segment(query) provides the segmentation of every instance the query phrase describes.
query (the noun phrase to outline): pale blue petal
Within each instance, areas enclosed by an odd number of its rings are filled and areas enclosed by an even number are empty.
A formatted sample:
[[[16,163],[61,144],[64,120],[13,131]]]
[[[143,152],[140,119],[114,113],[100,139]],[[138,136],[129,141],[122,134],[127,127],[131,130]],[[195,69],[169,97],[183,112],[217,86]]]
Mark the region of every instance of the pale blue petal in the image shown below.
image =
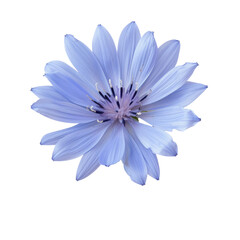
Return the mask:
[[[118,44],[118,55],[120,66],[121,79],[123,82],[123,86],[127,87],[130,83],[131,81],[130,74],[130,70],[134,53],[138,42],[139,42],[141,36],[138,28],[135,22],[131,22],[124,28],[120,36]]]
[[[49,133],[43,136],[43,137],[40,144],[43,145],[54,145],[61,139],[69,134],[74,133],[74,132],[85,128],[89,124],[78,124],[72,127],[57,131]]]
[[[123,125],[118,122],[116,123],[115,123],[110,127],[106,133],[107,137],[107,139],[103,142],[101,151],[99,154],[99,160],[100,164],[107,166],[109,166],[116,163],[121,160],[124,153],[125,147],[125,142],[123,129]]]
[[[152,91],[149,95],[144,101],[144,105],[155,102],[162,99],[178,89],[183,86],[183,85],[190,77],[195,69],[198,65],[197,63],[187,63],[183,65],[175,67],[166,74],[156,83],[152,89]]]
[[[151,73],[148,78],[143,84],[141,88],[139,90],[139,94],[143,93],[147,91],[153,87],[162,77],[176,65],[178,59],[180,48],[180,42],[177,40],[170,40],[165,43],[158,48],[156,55],[156,62],[154,67]]]
[[[99,149],[95,146],[92,150],[84,154],[80,161],[77,171],[76,178],[76,180],[81,180],[87,177],[97,169],[100,165],[99,161],[98,160],[98,153]]]
[[[162,155],[167,156],[176,156],[177,154],[177,146],[175,142],[174,142],[169,134],[159,129],[157,129],[147,125],[139,123],[135,120],[131,125],[133,128],[137,137],[138,137],[141,142],[146,148],[150,148],[153,152],[153,153]]]
[[[146,164],[148,174],[152,177],[156,179],[157,180],[159,180],[160,172],[160,170],[157,157],[155,153],[154,155],[150,148],[149,149],[145,148],[139,140],[130,124],[127,124],[126,126],[128,130],[129,134],[131,134],[131,135],[138,146],[142,154]]]
[[[148,32],[143,35],[143,36],[139,41],[138,43],[133,57],[131,69],[130,73],[130,77],[131,77],[130,81],[137,82],[140,87],[142,84],[147,78],[150,74],[153,68],[155,63],[157,47],[156,42],[153,35],[153,32]]]
[[[109,92],[110,92],[110,88],[108,82],[104,73],[98,61],[95,56],[89,48],[81,42],[73,37],[72,35],[66,35],[65,38],[65,49],[70,60],[76,69],[77,69],[80,79],[85,82],[85,85],[90,84],[94,87],[96,82],[98,83],[100,91],[101,90],[105,90]]]
[[[108,122],[103,123],[91,122],[93,123],[86,124],[85,128],[76,131],[70,134],[69,134],[57,142],[56,146],[55,146],[52,158],[54,160],[59,161],[72,159],[80,156],[84,154],[93,148],[99,141],[102,137],[109,126],[111,124]]]
[[[94,53],[97,57],[104,71],[107,78],[107,79],[111,79],[113,86],[119,86],[120,81],[120,71],[118,59],[115,45],[113,40],[111,36],[107,30],[101,25],[98,25],[97,27],[93,38],[92,47]]]
[[[36,87],[31,89],[32,92],[38,97],[42,99],[47,99],[57,101],[62,101],[66,102],[67,100],[66,98],[59,93],[51,86],[39,86],[41,87]]]
[[[146,180],[147,176],[147,169],[145,161],[143,156],[138,146],[131,136],[131,135],[127,133],[127,130],[125,133],[125,142],[126,140],[125,148],[125,152],[123,158],[123,160],[124,168],[126,172],[130,177],[133,181],[141,185],[145,185]]]
[[[169,106],[173,106],[173,105],[181,107],[185,107],[191,103],[203,93],[207,88],[207,86],[202,84],[191,82],[186,82],[182,87],[177,90],[166,97],[156,102],[143,106],[142,109],[145,110],[157,109],[161,107]]]
[[[185,109],[181,107],[175,106],[172,106],[168,107],[163,107],[158,109],[152,110],[146,112],[144,111],[141,116],[141,118],[152,125],[156,126],[165,131],[171,131],[175,129],[182,131],[188,128],[193,126],[198,122],[200,121],[200,117],[199,119],[191,110]]]
[[[82,95],[81,98],[86,97],[88,95],[93,98],[95,97],[99,97],[98,93],[97,93],[95,85],[91,84],[91,82],[83,81],[80,77],[79,73],[74,69],[65,63],[60,61],[53,61],[46,64],[45,69],[46,76],[50,76],[50,81],[56,89],[58,91],[63,94],[65,93],[65,94],[68,99],[71,98],[76,101],[79,97],[77,96],[80,94]],[[73,95],[72,97],[70,93],[69,92],[73,91]],[[51,77],[52,73],[54,77]]]
[[[79,85],[68,76],[60,73],[47,73],[45,75],[52,84],[55,89],[62,95],[71,102],[85,107],[90,105],[92,104],[91,101],[88,96],[88,93],[83,90]]]
[[[60,102],[54,101],[47,99],[40,99],[31,106],[32,109],[41,114],[47,117],[58,121],[72,123],[85,123],[93,121],[97,119],[97,114],[87,110],[75,104],[73,104],[69,102]]]

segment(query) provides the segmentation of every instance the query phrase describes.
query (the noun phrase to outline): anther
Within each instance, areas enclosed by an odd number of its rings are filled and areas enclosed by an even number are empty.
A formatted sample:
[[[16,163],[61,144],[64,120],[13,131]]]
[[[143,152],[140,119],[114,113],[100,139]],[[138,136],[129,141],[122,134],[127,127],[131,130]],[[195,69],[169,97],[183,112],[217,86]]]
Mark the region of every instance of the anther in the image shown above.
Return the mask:
[[[125,126],[125,121],[123,117],[122,121],[124,126]]]
[[[97,119],[98,124],[99,123],[103,123],[103,120],[99,120]]]
[[[132,80],[129,90],[129,94],[131,91],[133,86],[133,82]]]

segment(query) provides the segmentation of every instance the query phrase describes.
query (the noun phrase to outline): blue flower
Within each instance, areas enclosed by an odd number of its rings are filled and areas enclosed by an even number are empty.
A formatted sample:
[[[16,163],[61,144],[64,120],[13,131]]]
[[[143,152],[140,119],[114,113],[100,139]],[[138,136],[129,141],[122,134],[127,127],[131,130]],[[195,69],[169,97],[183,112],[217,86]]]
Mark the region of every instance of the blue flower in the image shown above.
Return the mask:
[[[73,123],[77,123],[75,126],[45,135],[41,141],[41,145],[55,145],[52,159],[58,161],[68,160],[82,156],[77,172],[76,179],[80,180],[90,175],[101,165],[109,166],[122,160],[126,172],[134,182],[144,185],[148,174],[158,180],[160,172],[156,154],[167,156],[177,156],[177,145],[166,131],[171,131],[175,129],[182,131],[196,124],[200,119],[190,110],[184,108],[195,100],[208,86],[188,81],[198,64],[190,63],[175,67],[179,55],[180,43],[176,40],[170,40],[158,48],[152,32],[147,32],[141,38],[139,30],[135,22],[131,22],[123,30],[120,36],[117,50],[110,34],[103,26],[98,25],[93,38],[92,51],[85,45],[70,35],[65,35],[65,48],[68,56],[75,69],[60,61],[52,61],[45,66],[45,76],[50,82],[52,86],[44,86],[33,88],[32,92],[40,98],[32,105],[32,109],[45,116],[58,121]],[[139,118],[150,124],[149,125],[139,122]]]

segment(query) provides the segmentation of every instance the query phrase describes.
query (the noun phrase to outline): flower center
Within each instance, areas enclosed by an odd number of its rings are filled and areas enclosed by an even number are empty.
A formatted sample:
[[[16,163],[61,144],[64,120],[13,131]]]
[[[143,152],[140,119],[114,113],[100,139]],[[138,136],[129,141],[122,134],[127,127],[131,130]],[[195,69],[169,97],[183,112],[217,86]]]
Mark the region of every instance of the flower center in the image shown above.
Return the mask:
[[[134,87],[133,81],[126,90],[122,85],[121,81],[120,88],[112,86],[111,80],[109,80],[109,84],[111,91],[111,93],[104,92],[106,93],[101,92],[98,87],[96,82],[96,88],[99,94],[99,99],[100,100],[96,101],[90,98],[93,103],[96,105],[88,107],[88,111],[89,110],[99,115],[98,122],[100,123],[112,120],[117,120],[125,125],[125,121],[138,118],[139,115],[141,115],[141,104],[143,100],[147,98],[148,94],[147,94],[142,97],[138,97],[138,85],[136,82]]]

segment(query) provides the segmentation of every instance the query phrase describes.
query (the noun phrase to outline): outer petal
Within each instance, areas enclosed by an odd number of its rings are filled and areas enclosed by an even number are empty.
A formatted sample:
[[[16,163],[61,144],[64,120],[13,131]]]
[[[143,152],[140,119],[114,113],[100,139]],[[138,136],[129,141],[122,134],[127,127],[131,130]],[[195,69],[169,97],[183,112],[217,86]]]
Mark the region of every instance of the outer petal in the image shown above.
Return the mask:
[[[86,124],[85,128],[74,132],[70,134],[69,134],[57,142],[56,146],[55,146],[53,154],[52,159],[55,160],[59,161],[72,159],[80,156],[84,154],[93,148],[99,141],[102,137],[109,126],[110,124],[109,122],[103,123],[101,125],[95,122],[87,124]]]
[[[144,102],[144,105],[160,100],[167,96],[181,87],[190,77],[195,69],[198,65],[197,63],[187,63],[183,65],[176,67],[171,70],[161,78],[161,80],[156,83],[152,89],[152,93],[149,96]]]
[[[207,86],[202,84],[191,82],[186,82],[182,87],[177,90],[166,97],[158,101],[148,105],[143,106],[143,110],[157,109],[161,107],[168,106],[173,106],[173,105],[177,106],[184,107],[190,104],[191,103],[203,93],[207,88]]]
[[[96,120],[97,116],[97,114],[91,112],[77,105],[73,104],[69,102],[62,102],[54,101],[47,99],[40,99],[31,106],[32,109],[41,114],[49,118],[59,121],[73,123],[85,123],[90,122]]]
[[[134,130],[136,135],[144,146],[147,148],[151,148],[152,152],[154,153],[166,156],[176,156],[177,154],[177,147],[176,143],[172,140],[171,136],[165,132],[159,129],[154,128],[144,124],[139,123],[135,121],[135,122],[131,124]]]
[[[138,146],[140,151],[141,151],[143,158],[144,158],[147,169],[148,174],[157,180],[159,180],[160,171],[157,156],[156,158],[156,154],[153,154],[153,152],[151,150],[144,147],[137,137],[135,133],[130,125],[126,125],[126,128],[127,126],[129,132]]]
[[[88,93],[81,88],[75,81],[73,81],[71,77],[64,75],[60,73],[47,73],[45,75],[52,84],[55,89],[62,95],[71,102],[85,107],[90,105],[91,103],[90,99],[88,97]]]
[[[109,166],[116,163],[121,160],[124,153],[125,147],[125,142],[123,128],[123,124],[118,123],[114,123],[112,127],[110,127],[106,133],[107,137],[106,141],[103,142],[101,150],[99,157],[99,161],[101,165]]]
[[[82,91],[83,91],[92,97],[98,97],[98,94],[95,87],[91,82],[82,80],[79,73],[74,69],[65,63],[60,61],[52,61],[48,63],[47,63],[45,67],[45,73],[48,74],[54,74],[58,75],[58,74],[62,77],[67,78],[65,79],[64,79],[63,83],[58,81],[52,85],[57,88],[56,89],[62,88],[63,84],[65,84],[67,80],[68,81],[70,86],[74,85],[75,86]]]
[[[62,101],[66,102],[68,100],[60,94],[51,86],[39,86],[41,87],[36,87],[31,89],[32,92],[38,97],[42,99],[46,99],[45,98],[50,100],[57,101]]]
[[[123,82],[123,86],[127,87],[130,83],[131,82],[130,73],[130,69],[132,62],[133,56],[138,42],[141,36],[138,28],[135,22],[131,22],[124,28],[120,36],[118,44],[118,56],[120,65],[121,75],[121,79]]]
[[[93,88],[94,86],[95,88],[95,83],[98,82],[100,90],[101,89],[103,89],[109,92],[110,92],[109,84],[108,83],[104,73],[98,61],[94,55],[88,47],[81,42],[76,39],[71,35],[66,35],[65,38],[65,48],[67,53],[70,60],[77,70],[80,78],[84,83],[86,85],[91,84]]]
[[[150,74],[154,66],[155,62],[157,47],[156,42],[153,35],[153,32],[148,32],[143,35],[143,36],[138,43],[133,57],[130,76],[131,76],[131,81],[138,82],[139,86],[143,85],[142,84],[147,78]]]
[[[177,40],[170,40],[159,47],[157,51],[156,62],[154,67],[151,73],[148,78],[143,84],[139,91],[140,94],[145,92],[149,90],[151,88],[169,71],[176,65],[178,59],[180,47],[180,42]]]
[[[120,70],[117,55],[116,48],[113,40],[111,36],[107,30],[101,25],[98,25],[93,38],[92,47],[94,53],[97,57],[100,62],[103,69],[107,78],[107,79],[111,79],[114,86],[119,86],[120,74]]]
[[[141,152],[138,146],[135,142],[131,136],[131,135],[126,132],[125,137],[126,144],[125,153],[123,158],[124,168],[127,173],[133,181],[141,185],[145,185],[146,180],[147,176],[147,169],[145,161]]]
[[[99,148],[98,148],[95,146],[92,150],[84,154],[81,160],[80,161],[77,171],[76,178],[76,180],[81,180],[87,177],[97,169],[100,165],[98,160],[98,156]]]
[[[72,127],[57,131],[49,133],[43,136],[43,137],[40,144],[43,145],[55,145],[59,140],[63,138],[69,134],[74,133],[76,131],[78,131],[85,128],[89,124],[78,124]]]
[[[153,125],[158,127],[163,130],[168,131],[175,129],[182,131],[188,128],[193,126],[198,122],[200,121],[200,117],[199,119],[191,110],[181,108],[181,107],[176,106],[172,106],[170,107],[164,107],[159,109],[147,111],[142,113],[141,118],[146,121]]]

